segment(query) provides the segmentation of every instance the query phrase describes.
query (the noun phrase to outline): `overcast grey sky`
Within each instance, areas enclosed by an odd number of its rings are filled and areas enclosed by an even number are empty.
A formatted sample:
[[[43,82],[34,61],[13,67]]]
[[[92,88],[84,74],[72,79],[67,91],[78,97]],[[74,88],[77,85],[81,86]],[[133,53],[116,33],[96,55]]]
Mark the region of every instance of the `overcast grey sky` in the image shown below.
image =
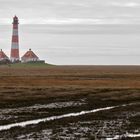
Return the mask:
[[[43,59],[51,63],[60,64],[140,64],[140,6],[140,0],[21,0],[0,0],[0,45],[3,50],[8,54],[10,53],[11,29],[12,18],[15,14],[19,17],[20,23],[20,54],[23,55],[27,49],[31,48]]]
[[[10,18],[15,14],[17,14],[21,19],[21,23],[26,23],[26,24],[30,23],[35,24],[75,24],[113,24],[129,24],[139,24],[140,22],[140,0],[23,0],[25,1],[17,0],[0,0],[0,22],[3,23],[10,23]]]

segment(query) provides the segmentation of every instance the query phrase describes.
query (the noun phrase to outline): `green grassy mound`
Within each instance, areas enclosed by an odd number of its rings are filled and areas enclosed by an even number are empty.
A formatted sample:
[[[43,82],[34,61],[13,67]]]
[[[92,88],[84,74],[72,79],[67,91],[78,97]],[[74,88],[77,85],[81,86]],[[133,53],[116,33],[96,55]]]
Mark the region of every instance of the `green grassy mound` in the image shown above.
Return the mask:
[[[8,65],[11,67],[16,67],[14,68],[19,67],[41,67],[54,66],[52,64],[44,63],[16,63]]]

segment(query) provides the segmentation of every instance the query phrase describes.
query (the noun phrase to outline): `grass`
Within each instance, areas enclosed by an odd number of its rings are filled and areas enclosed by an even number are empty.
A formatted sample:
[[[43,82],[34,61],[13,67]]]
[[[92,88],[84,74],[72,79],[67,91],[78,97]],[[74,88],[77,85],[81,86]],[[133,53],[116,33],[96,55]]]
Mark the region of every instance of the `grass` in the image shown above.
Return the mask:
[[[10,67],[4,66],[0,66],[0,105],[10,101],[18,102],[23,101],[27,101],[34,100],[34,101],[52,98],[64,97],[69,98],[74,95],[75,97],[80,96],[87,96],[88,99],[93,98],[97,101],[108,102],[121,102],[140,101],[140,66],[54,66],[46,64],[14,64]]]
[[[33,67],[40,67],[53,66],[52,64],[44,63],[16,63],[14,64],[10,64],[10,67],[16,68],[20,67],[18,68],[22,67],[23,69],[24,67],[28,68]]]

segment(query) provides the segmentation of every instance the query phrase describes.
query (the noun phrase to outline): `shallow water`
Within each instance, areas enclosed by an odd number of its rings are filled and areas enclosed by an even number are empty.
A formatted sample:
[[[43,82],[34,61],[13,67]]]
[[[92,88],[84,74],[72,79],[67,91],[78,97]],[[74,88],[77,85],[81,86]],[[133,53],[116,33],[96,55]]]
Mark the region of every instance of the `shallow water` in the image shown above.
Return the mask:
[[[26,114],[30,112],[36,112],[40,113],[38,112],[42,113],[38,110],[41,109],[58,109],[70,107],[78,107],[82,105],[85,105],[86,104],[85,100],[81,100],[79,101],[60,102],[56,102],[47,104],[37,104],[30,106],[26,107],[10,108],[0,109],[0,120],[6,120],[18,118],[20,116],[16,116],[20,113],[26,113]],[[47,112],[48,111],[44,112],[47,113]]]
[[[82,111],[78,113],[71,113],[63,115],[58,116],[46,117],[48,118],[34,120],[22,122],[16,123],[11,124],[7,125],[0,126],[0,131],[6,130],[10,129],[14,127],[24,127],[28,125],[40,124],[38,123],[43,122],[44,122],[56,120],[68,117],[74,117],[87,114],[92,113],[98,112],[100,111],[109,110],[117,107],[119,106],[114,106],[110,107],[107,107],[103,108],[95,109],[88,111]]]
[[[27,121],[21,121],[17,118],[17,123],[10,123],[6,125],[1,125],[0,128],[1,133],[3,133],[2,131],[6,131],[7,135],[11,133],[10,129],[18,127],[25,128],[28,126],[36,128],[38,128],[40,122],[44,126],[42,130],[36,132],[32,131],[28,132],[21,134],[23,133],[17,132],[20,134],[16,135],[17,140],[18,139],[27,139],[31,138],[33,140],[37,137],[40,138],[48,138],[46,139],[52,138],[56,138],[56,134],[58,138],[62,138],[73,137],[73,140],[78,136],[83,137],[89,137],[87,136],[91,134],[96,134],[101,137],[104,130],[107,132],[106,135],[107,140],[112,140],[123,136],[127,137],[126,133],[127,132],[126,127],[126,126],[130,124],[129,119],[129,118],[140,115],[139,114],[139,112],[135,111],[123,111],[119,114],[117,114],[117,118],[111,119],[102,119],[97,120],[93,118],[92,120],[88,120],[84,122],[83,121],[82,119],[78,119],[78,123],[76,120],[73,124],[67,122],[67,126],[60,124],[54,128],[51,127],[49,128],[44,129],[45,125],[50,121],[58,120],[62,119],[62,121],[66,119],[64,118],[76,117],[84,115],[88,115],[88,114],[103,111],[101,114],[107,112],[103,112],[105,111],[119,108],[122,109],[126,107],[134,105],[138,105],[140,103],[129,103],[131,104],[126,104],[101,108],[89,110],[88,111],[86,110],[78,112],[72,113],[66,113],[65,115],[65,109],[62,115],[61,116],[61,111],[60,115],[56,115],[49,117],[45,117],[41,119],[34,119],[30,118],[29,120],[28,115],[29,115],[26,111],[25,120]],[[71,107],[68,105],[74,105],[72,106],[80,109],[80,105],[86,105],[85,101],[82,102],[78,101],[72,102],[74,101],[70,101],[68,102],[57,102],[44,105],[38,104],[32,105],[34,106],[15,108],[7,110],[7,113],[11,113],[15,110],[20,112],[24,114],[24,111],[28,110],[34,112],[34,111],[38,113],[39,109],[50,108],[48,109],[53,109],[57,107],[61,109],[61,107],[67,109],[67,107]],[[138,135],[140,131],[139,128],[135,134],[135,130],[130,131],[128,131],[132,133],[127,133],[130,137],[136,137],[140,136]],[[0,135],[1,139],[5,134],[6,133]],[[16,117],[15,114],[10,114]],[[49,111],[45,109],[44,112]],[[11,136],[10,134],[8,138]],[[2,108],[1,111],[2,113]],[[22,116],[17,116],[20,117]]]
[[[139,134],[135,134],[127,133],[123,135],[117,135],[112,138],[106,138],[106,140],[117,140],[121,138],[125,138],[130,137],[131,138],[140,137],[140,132]]]
[[[105,108],[94,109],[89,111],[83,111],[76,113],[71,113],[58,116],[54,116],[41,119],[27,121],[23,122],[15,123],[7,125],[0,126],[0,131],[5,130],[12,129],[10,128],[17,127],[24,127],[28,125],[32,125],[37,124],[41,122],[45,122],[49,121],[56,120],[68,117],[74,117],[87,114],[91,113],[95,113],[96,112],[108,110],[119,107],[123,107],[131,105],[135,105],[133,103],[131,104],[126,104],[118,106],[105,107]]]

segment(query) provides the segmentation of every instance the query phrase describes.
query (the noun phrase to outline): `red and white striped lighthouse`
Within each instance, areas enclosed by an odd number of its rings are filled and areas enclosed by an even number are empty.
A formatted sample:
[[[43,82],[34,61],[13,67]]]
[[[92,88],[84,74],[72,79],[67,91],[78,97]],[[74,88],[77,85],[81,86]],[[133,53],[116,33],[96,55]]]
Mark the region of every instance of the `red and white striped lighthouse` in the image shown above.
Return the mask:
[[[18,62],[20,60],[19,55],[19,42],[18,31],[18,27],[19,21],[18,23],[18,18],[16,15],[13,19],[13,29],[12,40],[11,49],[11,53],[10,58],[12,62]]]

